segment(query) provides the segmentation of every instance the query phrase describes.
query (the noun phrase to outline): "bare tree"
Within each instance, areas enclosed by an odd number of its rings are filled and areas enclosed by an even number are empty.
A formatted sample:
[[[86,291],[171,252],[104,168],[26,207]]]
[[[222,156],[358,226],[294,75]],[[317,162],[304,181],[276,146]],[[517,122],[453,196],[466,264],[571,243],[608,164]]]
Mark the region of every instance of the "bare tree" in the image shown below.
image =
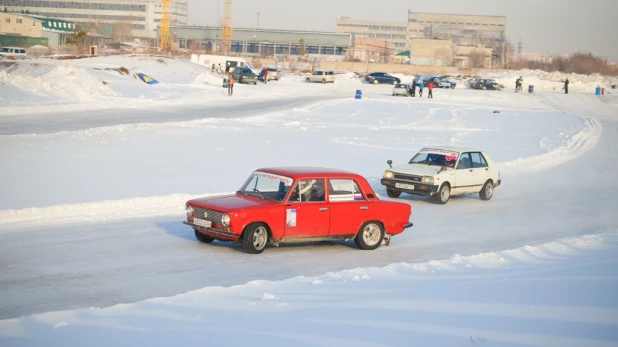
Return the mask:
[[[470,67],[473,68],[485,68],[486,66],[485,61],[486,63],[486,57],[482,50],[476,49],[475,49],[470,52],[469,57]]]
[[[444,48],[439,48],[434,50],[434,65],[437,65],[438,60],[439,61],[443,62],[442,66],[451,66],[453,65],[454,57],[453,51],[452,49]]]
[[[130,41],[133,39],[133,31],[130,23],[125,21],[120,21],[122,22],[115,23],[113,26],[113,33],[115,41],[123,42]]]

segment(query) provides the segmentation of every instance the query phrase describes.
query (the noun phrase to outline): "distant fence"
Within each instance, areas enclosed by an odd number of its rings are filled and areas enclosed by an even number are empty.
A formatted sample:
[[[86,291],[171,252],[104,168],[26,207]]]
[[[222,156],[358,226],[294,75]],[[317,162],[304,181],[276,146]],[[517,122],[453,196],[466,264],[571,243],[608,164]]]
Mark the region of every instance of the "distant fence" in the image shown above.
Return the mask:
[[[403,64],[389,64],[373,63],[351,62],[323,61],[319,61],[319,68],[326,69],[352,71],[373,72],[375,71],[391,73],[402,73],[406,74],[411,73],[435,75],[440,74],[455,73],[459,71],[457,67],[432,66],[426,66]]]
[[[44,37],[31,37],[12,35],[6,35],[0,34],[0,46],[5,47],[19,47],[28,48],[37,45],[48,46],[48,38]]]

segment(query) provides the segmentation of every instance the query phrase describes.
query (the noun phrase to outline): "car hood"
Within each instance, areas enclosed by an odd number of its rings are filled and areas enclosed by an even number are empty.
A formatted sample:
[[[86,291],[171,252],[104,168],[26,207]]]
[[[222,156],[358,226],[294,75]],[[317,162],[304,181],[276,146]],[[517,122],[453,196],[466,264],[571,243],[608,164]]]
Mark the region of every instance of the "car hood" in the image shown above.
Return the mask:
[[[389,170],[397,173],[401,173],[414,175],[421,176],[433,176],[437,174],[442,168],[441,166],[437,166],[433,165],[430,166],[426,164],[405,164],[403,165],[396,166]]]
[[[277,203],[269,200],[263,200],[257,197],[238,195],[226,195],[222,196],[208,197],[191,200],[187,203],[201,207],[223,212],[234,210],[244,209],[269,205]]]

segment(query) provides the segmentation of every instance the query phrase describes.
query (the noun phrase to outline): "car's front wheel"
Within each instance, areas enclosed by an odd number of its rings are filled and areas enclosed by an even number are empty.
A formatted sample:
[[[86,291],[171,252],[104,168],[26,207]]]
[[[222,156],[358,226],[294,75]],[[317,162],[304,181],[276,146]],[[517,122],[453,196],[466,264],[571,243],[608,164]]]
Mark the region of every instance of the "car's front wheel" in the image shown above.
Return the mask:
[[[197,240],[203,243],[212,243],[214,240],[215,239],[211,237],[202,233],[197,230],[194,229]]]
[[[455,85],[451,85],[450,87],[451,89],[455,89],[456,86]]]
[[[373,84],[377,84],[380,82],[376,79],[374,79],[373,82]]]
[[[243,238],[243,250],[247,253],[254,254],[258,254],[263,252],[266,247],[268,240],[268,230],[265,224],[261,223],[253,223],[247,227],[244,233]]]
[[[311,82],[310,78],[306,78],[306,82],[309,83]]]
[[[391,190],[392,189],[387,189],[387,196],[391,198],[397,198],[401,195],[401,191]]]
[[[355,243],[360,249],[367,250],[373,250],[379,247],[384,237],[384,231],[383,227],[381,223],[372,221],[364,224],[361,227],[355,239]]]
[[[480,192],[479,193],[480,198],[483,200],[490,200],[493,195],[494,187],[492,180],[488,180],[484,185]]]
[[[451,189],[448,183],[443,183],[440,187],[437,194],[434,197],[436,202],[440,204],[446,204],[450,198],[450,191]]]
[[[326,80],[324,79],[322,79],[322,84],[325,84],[326,82]]]
[[[394,85],[395,85],[399,82],[397,80],[393,80],[392,83]]]

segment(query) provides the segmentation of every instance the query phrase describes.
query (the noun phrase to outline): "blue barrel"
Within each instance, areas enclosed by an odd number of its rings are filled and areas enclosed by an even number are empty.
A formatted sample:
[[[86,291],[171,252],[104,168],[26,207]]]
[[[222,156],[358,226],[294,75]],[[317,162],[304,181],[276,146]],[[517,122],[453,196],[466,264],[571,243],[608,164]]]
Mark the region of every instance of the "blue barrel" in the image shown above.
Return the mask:
[[[534,87],[533,85],[529,85],[528,93],[529,91],[529,93],[533,93],[534,91]]]
[[[355,99],[361,99],[362,97],[362,90],[356,90]]]
[[[597,87],[595,91],[595,95],[599,95],[600,97],[601,93],[601,87]]]
[[[228,87],[228,83],[226,78],[223,78],[222,88],[223,86],[223,88],[227,88]]]

